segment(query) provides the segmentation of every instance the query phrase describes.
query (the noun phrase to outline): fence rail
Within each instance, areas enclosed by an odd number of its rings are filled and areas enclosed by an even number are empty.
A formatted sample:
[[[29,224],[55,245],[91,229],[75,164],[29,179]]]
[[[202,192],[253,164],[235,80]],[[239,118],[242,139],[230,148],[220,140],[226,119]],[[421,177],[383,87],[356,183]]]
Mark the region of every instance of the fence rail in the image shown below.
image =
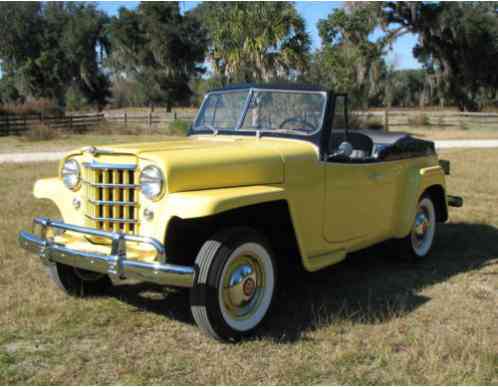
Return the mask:
[[[165,113],[143,112],[125,112],[84,113],[70,114],[63,116],[45,116],[41,114],[17,115],[6,115],[0,116],[0,135],[20,134],[34,128],[44,125],[49,128],[79,132],[96,128],[102,123],[114,125],[120,127],[138,129],[156,129],[166,127],[175,120],[193,121],[195,115],[191,112],[177,112]],[[360,125],[370,127],[383,127],[389,130],[397,127],[428,126],[444,128],[449,127],[464,129],[471,127],[476,127],[492,129],[498,129],[498,113],[480,113],[441,111],[412,111],[386,110],[384,111],[354,111],[352,116],[358,118]]]
[[[456,128],[465,129],[470,126],[488,129],[498,129],[498,113],[453,112],[451,111],[429,111],[417,110],[413,111],[385,110],[386,111],[353,112],[353,116],[359,117],[361,121],[365,122],[372,121],[382,124],[386,128],[406,127],[415,126],[429,126],[439,128]]]

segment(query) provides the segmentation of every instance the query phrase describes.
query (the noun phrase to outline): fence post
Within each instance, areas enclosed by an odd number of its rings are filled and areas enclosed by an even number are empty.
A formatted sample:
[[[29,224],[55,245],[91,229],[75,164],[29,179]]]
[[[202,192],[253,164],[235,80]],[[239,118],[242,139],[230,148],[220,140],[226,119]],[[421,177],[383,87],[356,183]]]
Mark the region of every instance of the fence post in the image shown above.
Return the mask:
[[[148,123],[149,135],[151,131],[152,121],[152,111],[153,110],[149,111],[148,118]]]
[[[26,115],[23,115],[23,131],[26,132],[27,130],[27,122]]]
[[[387,133],[389,130],[389,107],[386,107],[384,113],[384,129]]]
[[[72,115],[68,117],[70,117],[70,132],[72,132],[73,126],[73,117]]]
[[[127,127],[128,120],[127,115],[127,111],[125,111],[124,114],[124,125],[126,129]]]
[[[10,134],[10,126],[9,119],[9,115],[7,112],[6,119],[6,130],[7,134],[11,135]]]
[[[175,110],[173,113],[173,118],[176,122],[177,118],[177,113]]]

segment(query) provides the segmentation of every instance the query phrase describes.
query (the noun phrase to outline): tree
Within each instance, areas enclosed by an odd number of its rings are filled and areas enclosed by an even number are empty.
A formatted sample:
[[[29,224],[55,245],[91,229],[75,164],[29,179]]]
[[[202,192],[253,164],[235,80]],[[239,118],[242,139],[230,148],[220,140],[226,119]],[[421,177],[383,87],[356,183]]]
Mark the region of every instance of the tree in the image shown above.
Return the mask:
[[[498,28],[497,3],[465,2],[461,3],[433,2],[389,2],[385,4],[384,17],[385,26],[398,25],[400,29],[418,34],[419,40],[414,50],[415,57],[422,61],[427,69],[434,74],[434,79],[445,96],[453,99],[461,110],[475,111],[481,108],[486,97],[495,98],[498,87],[498,73],[495,68],[498,61]]]
[[[181,15],[178,3],[146,3],[140,4],[137,10],[129,10],[121,8],[118,15],[112,19],[108,29],[112,48],[112,53],[108,63],[113,69],[116,78],[132,79],[142,85],[147,103],[152,105],[160,103],[165,103],[169,111],[175,103],[187,101],[192,93],[188,85],[189,80],[194,76],[204,71],[199,64],[203,62],[206,44],[206,34],[196,19],[189,14]]]
[[[291,2],[247,2],[216,3],[204,2],[194,9],[194,14],[207,25],[210,40],[208,58],[212,65],[215,75],[223,84],[240,81],[245,82],[264,81],[294,78],[306,69],[310,40],[306,32],[303,18],[299,15]]]
[[[107,16],[96,9],[95,5],[84,3],[26,3],[4,2],[0,4],[0,35],[4,38],[0,47],[0,59],[4,76],[13,80],[22,94],[29,97],[46,97],[56,99],[60,105],[65,105],[65,93],[72,86],[77,88],[86,98],[88,103],[104,104],[109,94],[109,84],[101,65],[104,54],[108,48],[104,33],[104,26],[107,21]]]
[[[360,3],[355,5],[349,4],[344,8],[336,9],[325,19],[321,19],[318,24],[319,33],[322,40],[322,47],[315,55],[312,75],[313,81],[319,81],[336,90],[350,93],[353,99],[354,104],[363,107],[367,107],[369,97],[378,93],[375,86],[380,78],[382,67],[384,63],[382,57],[387,46],[391,41],[391,35],[386,35],[375,40],[371,39],[373,32],[380,24],[380,12],[381,8],[378,3]]]

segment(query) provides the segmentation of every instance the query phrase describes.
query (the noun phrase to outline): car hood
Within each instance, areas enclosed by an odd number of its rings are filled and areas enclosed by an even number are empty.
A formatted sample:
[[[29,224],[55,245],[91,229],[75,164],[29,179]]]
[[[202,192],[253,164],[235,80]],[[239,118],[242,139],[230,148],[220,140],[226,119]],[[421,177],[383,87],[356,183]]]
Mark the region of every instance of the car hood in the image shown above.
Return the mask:
[[[252,137],[236,136],[212,136],[192,136],[187,138],[167,140],[163,142],[131,144],[97,147],[97,152],[91,157],[97,161],[112,162],[121,162],[127,157],[137,157],[140,169],[152,163],[161,168],[167,181],[167,189],[169,193],[195,190],[252,185],[275,184],[284,183],[284,164],[281,150],[274,141]]]

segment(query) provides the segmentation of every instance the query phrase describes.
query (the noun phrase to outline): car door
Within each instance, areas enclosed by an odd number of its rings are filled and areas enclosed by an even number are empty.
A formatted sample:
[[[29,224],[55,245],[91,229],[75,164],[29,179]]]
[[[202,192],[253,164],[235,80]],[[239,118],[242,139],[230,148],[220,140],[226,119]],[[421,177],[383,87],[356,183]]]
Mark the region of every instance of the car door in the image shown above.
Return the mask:
[[[395,195],[396,179],[399,173],[399,169],[395,162],[348,163],[343,161],[337,162],[324,160],[325,174],[325,197],[324,236],[329,243],[351,245],[365,241],[380,239],[391,232]],[[336,100],[333,130],[339,130],[345,128],[347,113],[345,108],[346,98],[337,96]],[[345,98],[341,102],[340,98]],[[334,152],[331,148],[329,152]]]
[[[325,210],[324,233],[327,241],[333,243],[353,242],[357,240],[373,240],[389,234],[391,230],[395,195],[395,189],[396,169],[386,163],[354,164],[326,162],[325,167]]]

